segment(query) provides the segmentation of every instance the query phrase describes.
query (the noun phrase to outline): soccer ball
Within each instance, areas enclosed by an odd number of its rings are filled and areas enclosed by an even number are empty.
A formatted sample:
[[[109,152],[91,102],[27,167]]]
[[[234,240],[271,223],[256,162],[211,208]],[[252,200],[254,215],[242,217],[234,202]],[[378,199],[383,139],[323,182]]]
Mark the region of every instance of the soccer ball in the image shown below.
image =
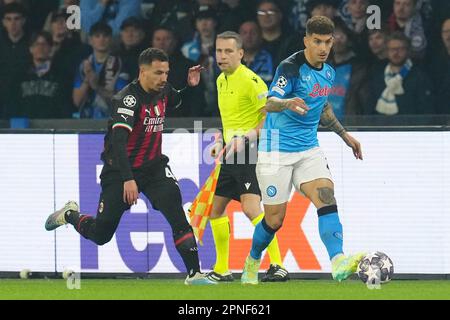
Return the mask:
[[[70,278],[75,272],[71,269],[68,268],[64,269],[64,270],[62,274],[62,278],[66,280]]]
[[[29,269],[24,269],[20,271],[19,276],[22,279],[27,279],[31,277],[32,275],[32,271]]]
[[[392,278],[394,272],[394,268],[392,260],[388,257],[385,253],[377,251],[369,254],[364,257],[358,265],[357,269],[357,273],[360,279],[366,284],[372,285],[381,284],[389,282]]]

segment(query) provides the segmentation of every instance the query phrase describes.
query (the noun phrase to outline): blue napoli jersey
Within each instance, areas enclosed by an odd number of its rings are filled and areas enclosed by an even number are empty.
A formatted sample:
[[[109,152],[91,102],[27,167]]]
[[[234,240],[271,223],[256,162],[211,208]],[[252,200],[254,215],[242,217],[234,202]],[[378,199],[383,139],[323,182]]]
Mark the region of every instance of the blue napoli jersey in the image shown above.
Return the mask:
[[[316,68],[309,64],[306,59],[303,51],[299,51],[281,62],[276,71],[274,79],[270,87],[268,97],[277,97],[283,99],[298,97],[304,100],[306,104],[310,109],[306,115],[302,116],[290,110],[285,110],[281,112],[268,112],[264,125],[264,129],[261,134],[259,147],[259,151],[301,152],[318,146],[317,131],[322,111],[328,99],[335,77],[335,70],[331,65],[324,63],[321,69]]]

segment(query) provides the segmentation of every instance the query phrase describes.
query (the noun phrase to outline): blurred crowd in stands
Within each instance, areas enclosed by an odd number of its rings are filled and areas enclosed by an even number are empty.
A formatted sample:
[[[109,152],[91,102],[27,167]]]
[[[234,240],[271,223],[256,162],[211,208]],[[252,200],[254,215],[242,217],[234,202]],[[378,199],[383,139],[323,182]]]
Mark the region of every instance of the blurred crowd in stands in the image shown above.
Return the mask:
[[[336,79],[329,98],[338,117],[342,119],[347,115],[363,115],[450,114],[450,0],[181,0],[0,0],[0,13],[2,21],[0,36],[0,119],[23,117],[34,119],[69,118],[88,118],[101,119],[109,117],[111,97],[138,76],[138,55],[144,49],[151,46],[165,50],[170,58],[169,80],[175,88],[181,89],[186,86],[187,68],[197,64],[205,66],[200,86],[184,90],[182,107],[167,112],[170,117],[218,117],[216,82],[219,71],[215,62],[215,34],[228,30],[239,32],[243,39],[245,64],[260,76],[269,86],[279,63],[296,51],[304,49],[303,40],[307,18],[322,14],[334,20],[336,26],[334,46],[330,61],[336,69]],[[68,30],[66,23],[67,17],[66,8],[71,5],[79,5],[81,9],[81,30]],[[381,29],[367,29],[367,8],[376,4],[381,10]]]

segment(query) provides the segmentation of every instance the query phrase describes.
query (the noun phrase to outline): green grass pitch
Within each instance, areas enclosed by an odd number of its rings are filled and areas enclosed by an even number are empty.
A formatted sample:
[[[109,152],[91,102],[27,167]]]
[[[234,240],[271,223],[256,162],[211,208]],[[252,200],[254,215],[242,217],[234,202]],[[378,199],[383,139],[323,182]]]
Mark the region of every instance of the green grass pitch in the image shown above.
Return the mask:
[[[0,283],[0,299],[131,299],[170,300],[174,299],[183,300],[264,300],[333,299],[450,299],[450,281],[444,280],[440,281],[418,280],[413,281],[401,280],[394,280],[378,289],[369,290],[363,283],[357,280],[350,280],[340,283],[329,280],[292,280],[286,283],[263,283],[256,286],[242,285],[237,281],[227,284],[221,284],[214,286],[185,286],[182,280],[130,279],[81,279],[81,289],[68,290],[65,280],[51,279],[32,279],[24,280],[2,279]]]

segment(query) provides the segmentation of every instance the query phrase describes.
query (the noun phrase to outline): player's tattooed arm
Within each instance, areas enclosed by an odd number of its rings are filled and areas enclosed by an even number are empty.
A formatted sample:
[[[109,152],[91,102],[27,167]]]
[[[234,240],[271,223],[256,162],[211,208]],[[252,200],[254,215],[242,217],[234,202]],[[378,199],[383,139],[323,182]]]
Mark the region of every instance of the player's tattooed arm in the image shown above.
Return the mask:
[[[288,109],[301,115],[305,115],[309,109],[301,98],[296,97],[288,99],[282,99],[275,97],[270,97],[267,101],[264,109],[268,112],[280,112],[284,110]]]
[[[270,97],[267,101],[265,106],[265,110],[268,112],[280,112],[286,109],[286,106],[285,101],[286,100],[275,97]]]
[[[328,101],[323,109],[320,119],[320,124],[325,127],[342,137],[345,135],[346,131],[345,129],[336,117],[333,111],[332,106]]]
[[[336,117],[333,111],[331,104],[327,102],[322,112],[320,120],[320,124],[334,132],[340,136],[343,140],[352,150],[356,159],[363,159],[361,146],[360,142],[351,136],[345,129]]]

